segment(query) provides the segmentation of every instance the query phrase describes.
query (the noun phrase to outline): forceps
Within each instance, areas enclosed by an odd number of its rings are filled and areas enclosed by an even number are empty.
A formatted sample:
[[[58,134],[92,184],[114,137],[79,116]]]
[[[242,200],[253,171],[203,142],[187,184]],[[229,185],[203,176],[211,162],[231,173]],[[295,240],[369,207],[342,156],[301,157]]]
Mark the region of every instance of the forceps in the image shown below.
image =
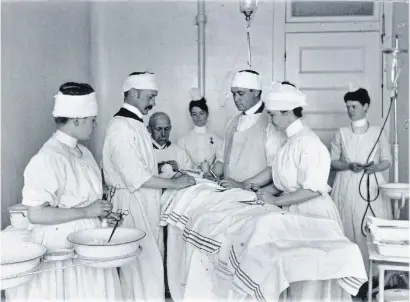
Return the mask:
[[[109,243],[114,233],[117,228],[119,223],[121,220],[123,216],[127,216],[129,213],[129,211],[127,210],[123,211],[122,209],[118,209],[116,212],[119,216],[119,218],[116,223],[110,236],[108,241]]]

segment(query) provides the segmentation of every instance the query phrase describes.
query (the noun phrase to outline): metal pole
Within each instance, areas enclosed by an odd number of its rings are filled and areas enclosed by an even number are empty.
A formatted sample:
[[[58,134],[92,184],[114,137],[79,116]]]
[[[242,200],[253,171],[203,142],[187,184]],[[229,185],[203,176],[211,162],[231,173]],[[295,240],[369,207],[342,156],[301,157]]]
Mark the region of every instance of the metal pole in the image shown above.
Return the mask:
[[[205,26],[206,22],[205,7],[205,0],[198,0],[197,5],[198,3],[198,13],[196,18],[196,22],[198,26],[198,84],[200,91],[202,97],[205,97]]]

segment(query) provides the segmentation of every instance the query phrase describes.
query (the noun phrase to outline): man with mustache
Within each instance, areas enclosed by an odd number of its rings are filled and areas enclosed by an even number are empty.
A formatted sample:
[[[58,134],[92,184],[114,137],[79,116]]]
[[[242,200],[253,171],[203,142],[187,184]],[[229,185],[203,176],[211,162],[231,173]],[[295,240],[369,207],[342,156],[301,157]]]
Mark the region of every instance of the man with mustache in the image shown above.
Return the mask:
[[[277,151],[285,139],[283,133],[277,131],[270,121],[269,116],[265,110],[265,106],[261,99],[262,88],[261,87],[261,76],[256,71],[250,70],[243,70],[236,73],[231,86],[231,90],[234,102],[238,110],[242,112],[231,120],[227,127],[225,134],[223,158],[218,158],[212,169],[217,176],[225,178],[221,181],[221,185],[227,188],[248,188],[251,184],[246,181],[263,172],[261,175],[266,175],[271,180],[269,167]],[[208,172],[204,177],[211,178]]]
[[[164,275],[162,261],[163,240],[162,231],[159,226],[160,216],[160,202],[161,188],[181,189],[195,184],[195,179],[187,175],[180,175],[171,179],[162,178],[158,176],[158,166],[153,149],[151,137],[142,119],[155,105],[155,97],[159,94],[154,74],[147,72],[137,72],[130,74],[123,85],[124,99],[124,104],[111,121],[106,130],[103,152],[103,169],[105,180],[108,186],[116,188],[112,202],[115,209],[129,210],[129,215],[124,217],[123,227],[142,229],[146,234],[143,243],[144,250],[136,260],[127,265],[120,268],[120,279],[125,300],[142,301],[154,300],[159,301],[164,301]]]
[[[171,121],[168,115],[163,112],[156,112],[149,118],[148,130],[152,137],[154,151],[159,167],[160,176],[168,177],[164,175],[171,175],[181,169],[192,169],[193,165],[189,157],[183,149],[172,143],[169,139],[172,127]],[[166,164],[170,165],[173,171],[166,172]]]

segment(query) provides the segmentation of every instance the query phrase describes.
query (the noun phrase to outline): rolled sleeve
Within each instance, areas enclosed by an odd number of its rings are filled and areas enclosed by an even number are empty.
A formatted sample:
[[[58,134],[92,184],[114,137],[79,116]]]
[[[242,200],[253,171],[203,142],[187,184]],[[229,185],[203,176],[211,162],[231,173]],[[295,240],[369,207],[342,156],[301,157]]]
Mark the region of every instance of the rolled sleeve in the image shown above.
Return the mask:
[[[392,160],[392,157],[391,152],[390,145],[388,141],[387,137],[384,131],[383,132],[381,135],[379,143],[380,145],[380,161],[389,161],[391,164]]]
[[[22,194],[23,199],[22,202],[24,205],[33,207],[38,206],[48,201],[52,206],[58,206],[58,196],[57,196],[60,186],[62,186],[65,178],[65,168],[63,163],[56,158],[43,153],[40,153],[33,157],[27,166],[24,173],[24,184]]]
[[[330,156],[326,147],[319,141],[315,138],[304,137],[300,139],[299,145],[300,155],[298,175],[298,182],[301,187],[315,192],[319,192],[323,195],[327,194],[331,188],[327,185],[330,169]]]
[[[342,146],[341,135],[340,131],[341,130],[337,131],[332,141],[331,140],[330,151],[330,156],[332,161],[335,160],[340,160],[342,151]]]

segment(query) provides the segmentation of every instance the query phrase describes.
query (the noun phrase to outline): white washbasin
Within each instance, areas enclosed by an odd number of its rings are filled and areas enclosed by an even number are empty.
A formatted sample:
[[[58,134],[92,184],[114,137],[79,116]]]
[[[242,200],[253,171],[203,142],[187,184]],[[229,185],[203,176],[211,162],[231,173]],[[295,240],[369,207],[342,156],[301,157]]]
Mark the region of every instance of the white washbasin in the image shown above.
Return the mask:
[[[114,228],[101,228],[81,230],[70,234],[67,238],[72,245],[76,254],[76,258],[83,262],[85,265],[93,267],[118,267],[127,263],[137,257],[142,250],[140,246],[140,241],[145,237],[146,233],[139,229],[118,227],[109,243],[107,242],[113,229]]]
[[[379,185],[379,187],[383,194],[384,194],[391,199],[397,200],[408,199],[410,194],[410,184],[402,183],[389,183],[385,184]]]
[[[28,242],[24,242],[12,239],[8,236],[1,236],[1,275],[0,286],[1,290],[16,287],[28,283],[34,278],[35,274],[19,277],[9,278],[15,275],[31,272],[36,272],[39,268],[41,259],[47,251],[46,247],[39,244]]]

